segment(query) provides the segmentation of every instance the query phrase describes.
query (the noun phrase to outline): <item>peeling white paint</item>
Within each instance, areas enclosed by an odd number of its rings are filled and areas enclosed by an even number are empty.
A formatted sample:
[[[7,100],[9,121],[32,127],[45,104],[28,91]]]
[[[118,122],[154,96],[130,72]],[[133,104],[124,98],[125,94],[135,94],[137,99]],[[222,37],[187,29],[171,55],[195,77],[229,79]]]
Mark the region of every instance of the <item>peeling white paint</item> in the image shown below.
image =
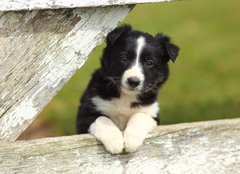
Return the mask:
[[[27,98],[24,100],[17,106],[13,109],[9,109],[11,110],[0,120],[0,139],[8,138],[12,134],[14,129],[16,129],[20,126],[21,127],[26,122],[29,120],[32,120],[34,117],[38,112],[37,108],[34,107],[33,101],[31,98]],[[11,118],[11,124],[8,123],[10,118]]]
[[[37,109],[35,107],[33,103],[33,100],[30,98],[26,98],[26,100],[23,100],[17,108],[17,109],[14,110],[11,114],[11,115],[20,117],[21,120],[25,120],[32,119],[33,115],[34,117],[37,112]]]

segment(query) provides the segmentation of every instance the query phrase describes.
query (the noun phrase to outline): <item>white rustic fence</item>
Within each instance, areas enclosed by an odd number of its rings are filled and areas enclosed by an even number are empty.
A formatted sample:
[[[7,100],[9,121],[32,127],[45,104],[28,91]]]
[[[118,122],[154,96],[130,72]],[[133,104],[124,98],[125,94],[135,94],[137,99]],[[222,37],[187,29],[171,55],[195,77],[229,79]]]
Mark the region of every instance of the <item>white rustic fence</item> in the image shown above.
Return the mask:
[[[87,173],[118,174],[125,173],[130,174],[134,173],[157,174],[239,174],[240,164],[240,119],[234,119],[230,120],[226,120],[166,126],[161,126],[156,129],[153,135],[145,141],[144,145],[140,148],[138,152],[130,154],[111,155],[105,151],[103,146],[98,143],[91,135],[78,135],[65,137],[49,138],[27,141],[19,141],[12,143],[2,142],[0,145],[0,173],[40,173],[38,174],[47,173],[68,173],[72,174]]]
[[[68,0],[1,0],[0,5],[0,106],[0,173],[110,173],[158,173],[239,173],[240,163],[240,129],[239,125],[240,119],[226,120],[214,122],[199,123],[170,126],[162,126],[157,129],[154,137],[147,140],[145,144],[137,153],[112,156],[104,151],[102,146],[89,135],[79,135],[67,137],[49,138],[30,141],[13,142],[29,125],[39,113],[75,72],[79,68],[83,65],[91,51],[102,42],[107,33],[114,29],[121,20],[129,13],[136,3],[161,2],[166,0],[78,0],[74,1]]]

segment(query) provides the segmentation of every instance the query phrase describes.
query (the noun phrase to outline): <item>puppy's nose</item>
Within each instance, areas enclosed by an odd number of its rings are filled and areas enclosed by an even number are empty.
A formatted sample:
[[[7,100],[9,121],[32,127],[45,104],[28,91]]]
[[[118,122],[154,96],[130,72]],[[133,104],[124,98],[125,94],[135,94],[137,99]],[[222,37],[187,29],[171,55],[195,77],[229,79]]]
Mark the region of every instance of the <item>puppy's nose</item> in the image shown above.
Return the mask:
[[[129,86],[134,88],[138,86],[140,83],[140,79],[137,77],[131,77],[127,79],[128,84]]]

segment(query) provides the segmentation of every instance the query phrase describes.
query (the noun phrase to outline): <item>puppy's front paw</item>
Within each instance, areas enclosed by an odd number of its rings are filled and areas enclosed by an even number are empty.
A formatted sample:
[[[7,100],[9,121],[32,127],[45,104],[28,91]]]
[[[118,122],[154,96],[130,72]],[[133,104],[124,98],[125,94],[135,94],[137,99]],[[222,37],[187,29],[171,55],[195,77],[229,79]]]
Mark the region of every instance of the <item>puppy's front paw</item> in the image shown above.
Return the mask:
[[[140,136],[132,134],[125,132],[124,134],[125,150],[127,152],[131,152],[129,153],[137,151],[138,149],[143,143],[144,138]]]
[[[104,146],[108,152],[110,152],[112,154],[118,154],[122,152],[124,147],[124,142],[122,134],[119,130],[119,132],[115,132],[113,131],[110,135],[109,133],[107,140],[106,138],[104,142],[103,141]]]
[[[107,151],[113,154],[117,154],[122,152],[123,151],[124,143],[122,132],[120,131],[110,119],[103,116],[102,116],[98,118],[97,119],[94,123],[92,123],[89,129],[89,132],[97,138],[104,146]]]

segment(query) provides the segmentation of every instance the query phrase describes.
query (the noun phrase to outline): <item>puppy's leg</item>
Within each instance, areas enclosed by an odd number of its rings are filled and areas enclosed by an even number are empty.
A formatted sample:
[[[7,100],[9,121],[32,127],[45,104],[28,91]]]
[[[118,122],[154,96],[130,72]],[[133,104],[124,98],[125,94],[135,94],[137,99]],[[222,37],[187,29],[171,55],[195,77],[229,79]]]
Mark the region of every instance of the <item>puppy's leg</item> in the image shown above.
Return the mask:
[[[130,119],[124,132],[125,151],[129,152],[133,152],[137,150],[143,143],[144,140],[148,134],[149,133],[157,126],[157,122],[151,117],[143,113],[136,113],[138,114],[134,114]]]
[[[109,118],[103,116],[96,118],[95,122],[92,123],[89,129],[89,132],[93,135],[100,141],[102,142],[106,149],[108,151],[113,154],[117,154],[122,152],[124,143],[123,138],[122,132],[119,129]]]

